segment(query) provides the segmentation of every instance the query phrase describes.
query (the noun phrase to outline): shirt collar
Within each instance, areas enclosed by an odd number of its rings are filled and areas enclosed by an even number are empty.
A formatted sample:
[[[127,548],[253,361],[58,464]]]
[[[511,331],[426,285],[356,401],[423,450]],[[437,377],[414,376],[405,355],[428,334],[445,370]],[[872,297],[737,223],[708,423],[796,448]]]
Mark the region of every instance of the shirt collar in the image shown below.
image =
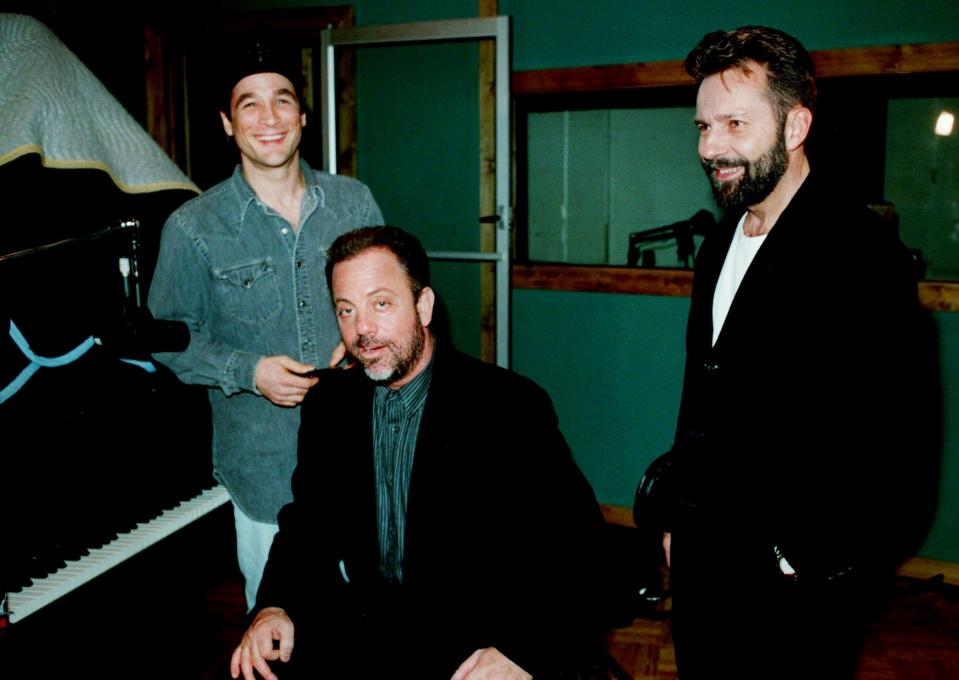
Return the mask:
[[[379,398],[399,398],[406,412],[410,413],[422,408],[424,404],[431,384],[433,363],[432,358],[427,366],[410,382],[396,390],[392,389],[385,385],[376,385],[375,390]]]
[[[251,205],[257,204],[264,207],[243,174],[242,164],[237,163],[230,179],[238,204],[240,216],[240,224],[244,223],[247,212]],[[304,178],[307,191],[315,197],[317,207],[325,207],[325,193],[317,180],[317,175],[301,156],[299,161],[301,173]]]

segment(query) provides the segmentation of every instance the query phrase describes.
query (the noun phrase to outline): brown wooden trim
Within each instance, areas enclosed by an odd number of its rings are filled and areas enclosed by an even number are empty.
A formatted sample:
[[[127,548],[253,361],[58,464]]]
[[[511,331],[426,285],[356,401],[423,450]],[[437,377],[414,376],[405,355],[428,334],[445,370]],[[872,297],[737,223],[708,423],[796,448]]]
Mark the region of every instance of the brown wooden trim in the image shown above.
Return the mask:
[[[934,311],[955,312],[959,311],[959,282],[949,281],[922,281],[919,286],[919,296],[923,307]]]
[[[512,288],[583,292],[594,292],[675,296],[690,296],[692,284],[692,272],[687,270],[631,268],[627,267],[548,264],[528,264],[512,266]]]
[[[335,52],[337,56],[335,66],[336,80],[337,150],[337,170],[338,174],[356,177],[358,172],[358,137],[356,113],[355,52],[351,49],[342,49]],[[336,27],[349,27],[354,25],[354,13],[351,6]],[[322,97],[320,92],[317,103],[312,110],[318,114]],[[315,115],[315,126],[321,127],[322,123],[320,115]],[[317,75],[315,85],[318,90],[321,86],[321,76]]]
[[[144,28],[145,119],[146,129],[171,159],[177,159],[180,155],[177,143],[179,122],[175,112],[175,102],[171,94],[174,88],[174,70],[168,62],[168,56],[164,50],[164,41],[153,26],[147,23]]]
[[[681,60],[663,61],[519,71],[513,73],[511,83],[513,94],[517,96],[565,93],[626,90],[693,85],[693,80],[683,72]],[[943,72],[959,70],[959,42],[936,43],[825,50],[812,53],[818,77],[862,76]]]
[[[812,52],[817,78],[830,77],[884,75],[945,72],[959,70],[959,41],[938,43],[914,44],[861,48],[850,48]]]
[[[614,505],[600,504],[600,508],[606,522],[608,523],[635,528],[636,526],[633,517],[632,509],[627,507]]]
[[[525,95],[601,91],[692,85],[694,81],[682,70],[682,61],[655,62],[534,70],[512,72],[511,87],[514,95]]]
[[[478,43],[479,57],[479,214],[483,216],[496,214],[496,101],[495,84],[496,48],[495,41],[483,40]],[[492,364],[496,361],[496,293],[495,265],[483,263],[479,266],[480,289],[480,358]],[[496,224],[480,221],[480,251],[494,252],[496,248]],[[478,0],[478,16],[491,17],[498,15],[498,0]]]
[[[906,561],[898,570],[899,575],[913,578],[928,579],[942,575],[945,582],[955,585],[959,585],[959,564],[945,561],[918,557],[914,557]]]
[[[690,296],[692,287],[692,271],[677,269],[648,269],[624,267],[559,264],[517,264],[512,267],[512,285],[514,289],[531,289],[576,292],[591,292],[672,296]],[[932,311],[959,312],[959,282],[947,281],[922,281],[919,285],[919,298],[923,307]]]

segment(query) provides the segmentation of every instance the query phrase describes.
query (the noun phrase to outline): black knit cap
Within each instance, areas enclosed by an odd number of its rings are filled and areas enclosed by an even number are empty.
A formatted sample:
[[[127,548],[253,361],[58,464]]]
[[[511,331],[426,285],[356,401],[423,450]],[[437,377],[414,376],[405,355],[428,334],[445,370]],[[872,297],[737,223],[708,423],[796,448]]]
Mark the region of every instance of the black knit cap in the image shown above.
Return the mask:
[[[225,113],[230,113],[230,100],[235,85],[247,76],[260,73],[277,73],[287,78],[293,85],[298,99],[302,99],[302,65],[299,50],[283,44],[277,37],[266,34],[258,34],[230,41],[222,52],[225,62],[222,73],[220,106]]]

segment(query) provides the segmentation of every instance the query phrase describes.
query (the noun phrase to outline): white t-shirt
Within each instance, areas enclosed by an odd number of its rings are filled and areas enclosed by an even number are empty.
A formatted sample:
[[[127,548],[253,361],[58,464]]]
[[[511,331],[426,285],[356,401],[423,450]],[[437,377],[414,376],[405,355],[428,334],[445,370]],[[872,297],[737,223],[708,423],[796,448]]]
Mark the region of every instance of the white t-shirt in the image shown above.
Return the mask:
[[[743,228],[746,212],[738,223],[734,234],[715,289],[712,310],[713,327],[712,344],[716,343],[731,305],[742,280],[755,256],[765,240],[767,234],[749,237],[745,235]]]

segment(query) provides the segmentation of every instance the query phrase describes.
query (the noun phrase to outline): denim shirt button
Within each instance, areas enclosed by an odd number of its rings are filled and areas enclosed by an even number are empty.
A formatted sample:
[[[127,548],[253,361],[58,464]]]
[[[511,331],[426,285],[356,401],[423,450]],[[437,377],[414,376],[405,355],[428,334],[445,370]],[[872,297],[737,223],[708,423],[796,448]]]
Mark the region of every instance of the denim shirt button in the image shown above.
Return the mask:
[[[281,229],[281,234],[286,235],[288,232],[288,228],[284,227],[282,228]]]

